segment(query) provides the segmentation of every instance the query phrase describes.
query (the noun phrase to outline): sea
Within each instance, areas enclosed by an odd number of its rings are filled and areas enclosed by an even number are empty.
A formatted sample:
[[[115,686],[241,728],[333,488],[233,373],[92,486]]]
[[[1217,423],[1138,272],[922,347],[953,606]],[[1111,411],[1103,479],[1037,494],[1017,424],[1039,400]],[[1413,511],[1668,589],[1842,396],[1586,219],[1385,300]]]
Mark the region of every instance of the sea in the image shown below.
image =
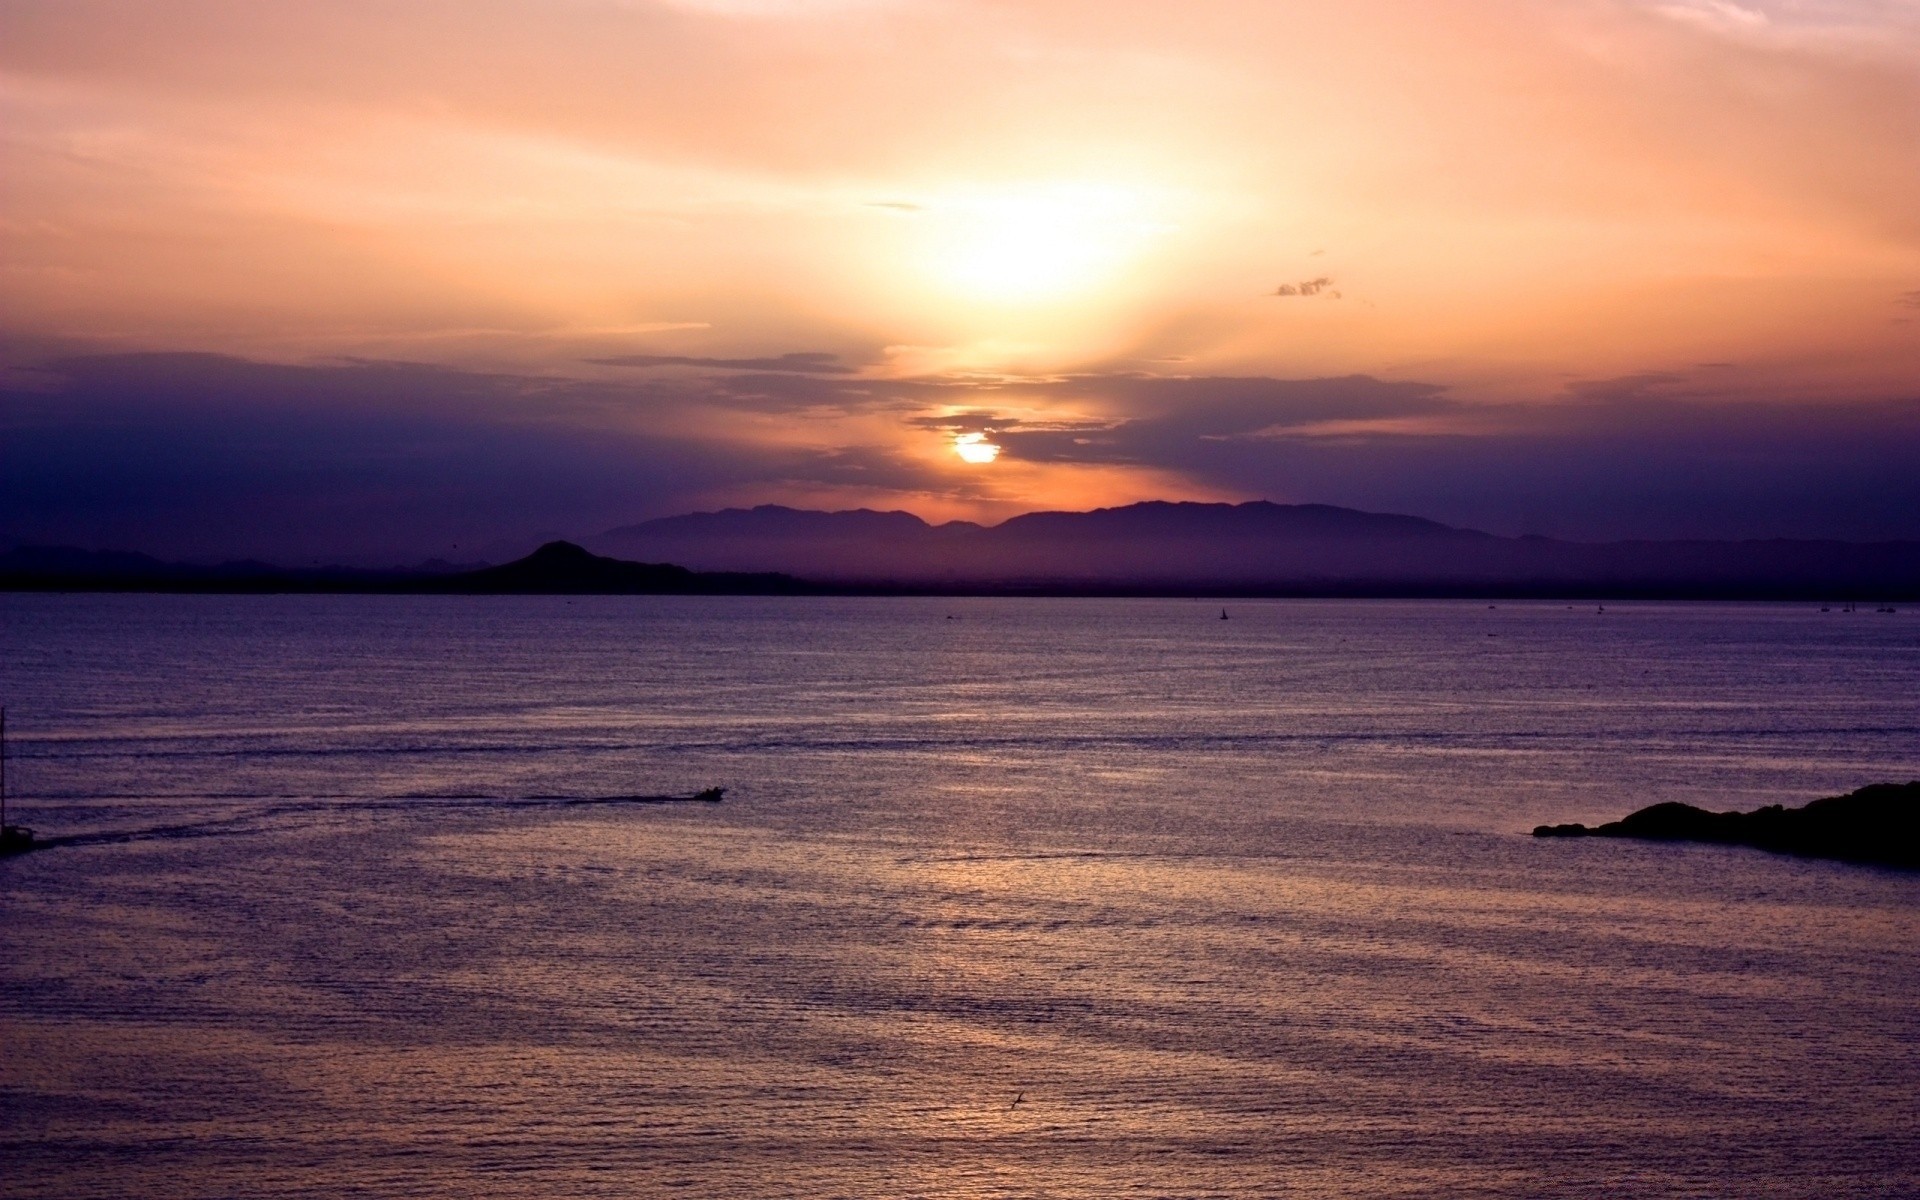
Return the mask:
[[[1741,810],[1920,777],[1920,615],[1785,604],[986,598],[413,597],[0,595],[0,697],[6,705],[8,814],[53,845],[0,863],[0,1192],[9,1197],[921,1197],[1888,1197],[1920,1195],[1920,874],[1723,847],[1529,837],[1536,823],[1601,822],[1662,800]],[[710,787],[727,789],[720,803],[623,803]]]

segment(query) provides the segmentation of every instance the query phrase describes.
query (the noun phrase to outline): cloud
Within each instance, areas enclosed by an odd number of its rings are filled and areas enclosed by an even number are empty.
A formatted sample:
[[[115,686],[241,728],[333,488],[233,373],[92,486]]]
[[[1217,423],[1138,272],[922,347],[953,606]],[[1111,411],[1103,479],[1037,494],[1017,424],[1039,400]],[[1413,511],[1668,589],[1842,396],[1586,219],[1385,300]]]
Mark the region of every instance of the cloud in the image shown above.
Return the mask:
[[[1623,376],[1592,380],[1574,380],[1565,387],[1568,394],[1580,400],[1595,403],[1614,403],[1645,400],[1658,396],[1672,396],[1676,387],[1687,382],[1689,376],[1680,372],[1643,372]],[[1702,364],[1709,369],[1717,364]]]
[[[1295,283],[1282,284],[1270,294],[1281,297],[1309,297],[1327,293],[1334,299],[1341,299],[1340,291],[1331,291],[1334,281],[1329,277],[1324,276]]]
[[[1835,35],[1847,35],[1857,40],[1885,40],[1920,27],[1920,23],[1909,0],[1749,0],[1743,4],[1727,0],[1657,0],[1642,6],[1661,16],[1722,35],[1756,37],[1769,34],[1776,44],[1792,44],[1796,35],[1815,34],[1830,39]]]
[[[656,0],[666,6],[704,15],[731,18],[771,18],[788,19],[821,18],[881,9],[902,4],[908,0]]]
[[[1920,537],[1920,478],[1910,468],[1920,457],[1920,399],[1857,406],[1793,405],[1640,395],[1601,399],[1596,392],[1588,403],[1449,408],[1433,432],[1404,432],[1388,427],[1353,435],[1315,436],[1309,427],[1250,435],[1210,433],[1240,424],[1197,418],[1177,437],[1172,420],[1126,422],[1101,432],[997,432],[1004,455],[1054,462],[1119,462],[1171,470],[1219,493],[1346,505],[1378,511],[1402,512],[1502,533],[1539,533],[1586,539],[1689,537],[1839,537],[1866,540]]]
[[[1771,23],[1766,13],[1722,0],[1691,0],[1690,3],[1676,4],[1670,3],[1653,5],[1653,10],[1667,17],[1717,31],[1732,31],[1741,32],[1767,28]]]
[[[857,368],[840,362],[836,354],[817,352],[794,352],[772,357],[746,358],[722,358],[669,355],[631,355],[589,359],[585,361],[600,365],[649,368],[654,367],[685,366],[730,370],[816,374],[842,374],[855,372]]]
[[[1319,378],[1089,374],[1026,379],[949,376],[897,379],[729,370],[608,382],[365,360],[285,366],[210,354],[68,355],[0,396],[0,544],[59,542],[177,556],[399,562],[551,532],[581,536],[644,518],[730,504],[799,499],[912,508],[974,496],[1006,506],[996,480],[1102,478],[1164,481],[1166,498],[1227,495],[1399,511],[1497,531],[1583,537],[1732,536],[1920,537],[1920,398],[1848,405],[1759,403],[1712,389],[1702,373],[1648,372],[1576,382],[1551,403],[1483,405],[1437,384],[1354,375]],[[951,471],[943,441],[990,429],[1003,454],[989,470]]]
[[[1914,290],[1902,294],[1896,299],[1896,303],[1905,307],[1920,308],[1920,290]]]
[[[1094,361],[1130,329],[1191,329],[1163,346],[1217,370],[1382,372],[1390,362],[1539,363],[1537,379],[1645,353],[1649,328],[1676,345],[1666,361],[1780,351],[1799,374],[1856,380],[1867,358],[1833,332],[1819,279],[1882,290],[1885,266],[1920,245],[1911,0],[1744,0],[1679,6],[1774,28],[1870,27],[1880,39],[1718,37],[1627,0],[1557,5],[1515,0],[1439,5],[1387,0],[1307,7],[1224,0],[1195,14],[1154,3],[896,4],[854,21],[691,19],[689,15],[868,12],[859,6],[742,0],[497,0],[483,21],[448,3],[237,5],[230,1],[13,3],[0,47],[10,189],[0,240],[5,310],[38,333],[286,356],[367,351],[435,330],[473,332],[447,356],[497,362],[540,353],[512,343],[547,329],[600,334],[603,343],[551,348],[552,359],[637,349],[608,327],[695,315],[751,346],[1030,344],[1047,364]],[[949,294],[948,277],[979,220],[969,187],[1017,198],[1076,182],[1166,192],[1123,287],[1088,287],[1070,314]],[[1262,293],[1313,301],[1317,316],[1364,318],[1318,354],[1271,335],[1294,308],[1237,302]],[[1344,284],[1383,304],[1377,311],[1326,303]],[[1883,375],[1912,371],[1907,351]]]
[[[1047,399],[1064,407],[1097,405],[1134,414],[1104,423],[1087,422],[1034,425],[1012,422],[994,425],[1007,457],[1039,462],[1122,463],[1204,471],[1222,443],[1299,433],[1327,422],[1360,422],[1436,415],[1457,409],[1442,387],[1426,383],[1381,381],[1367,376],[1297,380],[1250,377],[1167,378],[1120,375],[1081,376],[1021,389],[1026,396]]]
[[[908,418],[902,423],[911,428],[956,433],[972,433],[1015,428],[1023,425],[1019,418],[1001,415],[988,411],[978,411],[938,415],[924,415]]]
[[[698,395],[704,403],[713,407],[772,416],[795,416],[850,415],[884,412],[913,411],[922,406],[916,386],[899,381],[866,381],[828,374],[759,372],[696,377],[678,382],[688,396]]]
[[[533,539],[548,531],[580,535],[645,516],[684,511],[718,489],[764,487],[795,480],[903,488],[925,480],[882,452],[856,447],[824,451],[685,429],[710,398],[682,381],[612,384],[402,363],[353,361],[306,365],[265,364],[208,353],[72,356],[45,365],[36,390],[0,390],[0,544],[51,542],[209,558],[254,556],[296,564],[318,558],[379,564],[415,560],[463,546]]]
[[[916,426],[950,432],[992,429],[1004,461],[1062,466],[1121,465],[1172,473],[1210,492],[1405,512],[1503,533],[1536,532],[1591,539],[1634,537],[1772,537],[1920,538],[1920,480],[1910,468],[1920,457],[1920,397],[1852,404],[1762,402],[1741,398],[1721,367],[1702,372],[1652,371],[1567,384],[1567,401],[1493,405],[1474,404],[1437,385],[1358,376],[1320,379],[1081,376],[1012,388],[1038,409],[1064,412],[1104,406],[1123,414],[1104,421],[1037,422],[995,406],[913,418]]]

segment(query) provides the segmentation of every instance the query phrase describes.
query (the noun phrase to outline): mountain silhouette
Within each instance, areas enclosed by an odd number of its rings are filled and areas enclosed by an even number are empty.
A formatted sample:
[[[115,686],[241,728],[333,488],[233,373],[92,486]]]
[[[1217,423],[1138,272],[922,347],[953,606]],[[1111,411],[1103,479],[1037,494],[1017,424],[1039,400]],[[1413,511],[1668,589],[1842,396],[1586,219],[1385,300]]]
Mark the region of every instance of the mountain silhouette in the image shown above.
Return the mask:
[[[1884,601],[1920,598],[1920,542],[1855,543],[1805,540],[1572,542],[1540,537],[1502,537],[1410,516],[1257,501],[1241,504],[1150,502],[1086,512],[1034,512],[990,527],[963,521],[932,525],[906,512],[820,512],[772,506],[683,515],[622,527],[591,540],[592,548],[557,540],[514,562],[464,571],[437,562],[410,569],[284,568],[252,560],[208,566],[164,562],[142,554],[28,546],[0,553],[0,590],[439,593],[780,594],[831,592],[943,592],[1073,594],[1815,598]]]
[[[933,526],[906,512],[816,512],[773,506],[692,514],[620,527],[589,541],[604,553],[676,561],[697,570],[780,571],[844,585],[869,584],[1057,589],[1268,590],[1303,593],[1422,594],[1486,591],[1508,594],[1909,596],[1920,592],[1920,544],[1791,540],[1580,543],[1540,537],[1503,537],[1404,515],[1372,513],[1326,505],[1285,505],[1257,501],[1239,504],[1148,502],[1087,512],[1037,512],[988,527],[962,521]]]

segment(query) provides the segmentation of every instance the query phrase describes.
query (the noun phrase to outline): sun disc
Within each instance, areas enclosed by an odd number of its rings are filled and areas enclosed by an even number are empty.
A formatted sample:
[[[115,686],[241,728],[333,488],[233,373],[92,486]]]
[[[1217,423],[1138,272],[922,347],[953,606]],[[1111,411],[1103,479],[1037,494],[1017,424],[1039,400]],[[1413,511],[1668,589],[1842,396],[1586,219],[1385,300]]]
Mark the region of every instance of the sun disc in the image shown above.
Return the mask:
[[[1057,300],[1102,286],[1125,268],[1158,227],[1146,219],[1144,199],[1130,189],[1086,184],[1055,184],[1013,188],[964,196],[950,202],[932,248],[931,272],[950,289],[980,301],[1027,303]]]
[[[1002,447],[988,440],[986,433],[961,433],[954,438],[955,453],[964,461],[973,464],[982,464],[994,462],[1000,453]]]

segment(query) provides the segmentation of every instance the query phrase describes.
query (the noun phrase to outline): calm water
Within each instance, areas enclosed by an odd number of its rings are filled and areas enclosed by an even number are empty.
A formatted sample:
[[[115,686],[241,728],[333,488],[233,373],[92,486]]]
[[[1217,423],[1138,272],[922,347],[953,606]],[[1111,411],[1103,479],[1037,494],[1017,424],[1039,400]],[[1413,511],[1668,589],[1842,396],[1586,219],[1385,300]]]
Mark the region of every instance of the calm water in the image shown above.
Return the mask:
[[[745,1197],[1897,1196],[1920,1192],[1920,876],[1727,849],[1529,839],[1536,822],[1605,819],[1661,799],[1743,808],[1920,776],[1920,614],[1824,614],[1799,607],[1280,602],[1119,601],[11,597],[0,597],[17,818],[72,843],[1,864],[0,1191],[16,1196]],[[511,800],[690,790],[728,786],[722,806],[595,807]]]

